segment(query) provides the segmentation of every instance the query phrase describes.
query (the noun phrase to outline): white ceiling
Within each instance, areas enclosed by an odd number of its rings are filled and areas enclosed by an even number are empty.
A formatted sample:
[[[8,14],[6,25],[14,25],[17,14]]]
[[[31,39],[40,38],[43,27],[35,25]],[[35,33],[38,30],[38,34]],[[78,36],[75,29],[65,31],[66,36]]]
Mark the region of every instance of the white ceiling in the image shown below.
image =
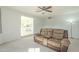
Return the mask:
[[[79,12],[79,6],[53,6],[52,11],[53,9],[53,13],[50,13],[46,12],[45,15],[42,15],[41,12],[35,12],[38,10],[37,6],[9,6],[7,7],[18,11],[24,13],[29,14],[34,16],[45,17],[43,16],[47,17],[45,16],[56,15],[60,15],[72,13],[77,12]]]

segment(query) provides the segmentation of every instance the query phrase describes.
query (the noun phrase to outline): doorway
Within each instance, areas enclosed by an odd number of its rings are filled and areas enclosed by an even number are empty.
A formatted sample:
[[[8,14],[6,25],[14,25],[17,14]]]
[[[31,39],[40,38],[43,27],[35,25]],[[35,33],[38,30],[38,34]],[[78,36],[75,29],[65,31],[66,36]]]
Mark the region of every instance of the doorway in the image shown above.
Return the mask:
[[[21,36],[25,36],[33,34],[33,18],[27,17],[25,16],[21,16]]]

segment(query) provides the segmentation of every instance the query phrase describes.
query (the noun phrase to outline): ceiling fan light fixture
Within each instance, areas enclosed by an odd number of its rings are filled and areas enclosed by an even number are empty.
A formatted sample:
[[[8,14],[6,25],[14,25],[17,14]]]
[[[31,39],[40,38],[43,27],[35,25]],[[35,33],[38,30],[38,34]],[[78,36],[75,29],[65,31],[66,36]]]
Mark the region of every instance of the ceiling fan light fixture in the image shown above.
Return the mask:
[[[52,16],[49,16],[48,19],[52,19]]]

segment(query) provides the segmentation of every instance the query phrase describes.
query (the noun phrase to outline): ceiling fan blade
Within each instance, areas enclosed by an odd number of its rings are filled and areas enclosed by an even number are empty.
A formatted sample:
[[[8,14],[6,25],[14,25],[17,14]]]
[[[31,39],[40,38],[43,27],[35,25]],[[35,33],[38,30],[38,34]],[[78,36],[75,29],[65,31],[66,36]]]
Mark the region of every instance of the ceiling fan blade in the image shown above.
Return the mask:
[[[49,6],[45,9],[49,9],[53,7],[52,6]]]
[[[39,6],[38,8],[42,9],[43,11],[44,8]]]
[[[47,9],[44,11],[51,12],[53,12],[51,10],[47,10]]]

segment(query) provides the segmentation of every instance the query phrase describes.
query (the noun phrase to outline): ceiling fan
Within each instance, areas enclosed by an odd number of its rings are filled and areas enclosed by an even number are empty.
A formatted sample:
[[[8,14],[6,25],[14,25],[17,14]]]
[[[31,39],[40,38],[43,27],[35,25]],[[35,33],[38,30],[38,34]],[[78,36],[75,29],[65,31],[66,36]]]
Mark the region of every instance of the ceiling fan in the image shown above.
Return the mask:
[[[47,12],[52,13],[52,6],[38,6],[39,10],[36,12],[42,12],[43,11]]]

